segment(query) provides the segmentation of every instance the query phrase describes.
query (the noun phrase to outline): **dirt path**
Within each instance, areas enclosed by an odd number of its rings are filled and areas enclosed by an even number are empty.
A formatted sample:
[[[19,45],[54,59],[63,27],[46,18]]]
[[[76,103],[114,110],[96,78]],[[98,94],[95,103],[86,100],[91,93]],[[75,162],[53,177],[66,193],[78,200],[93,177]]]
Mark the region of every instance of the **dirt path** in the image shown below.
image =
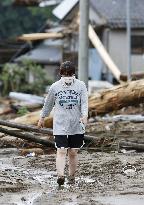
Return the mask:
[[[120,153],[97,153],[93,152],[91,153],[84,150],[80,151],[79,156],[80,160],[79,165],[79,170],[76,179],[76,184],[72,186],[67,185],[67,183],[59,189],[56,182],[55,157],[55,153],[48,155],[43,155],[36,157],[25,157],[19,156],[17,150],[15,149],[12,154],[3,152],[0,156],[0,205],[5,205],[79,205],[125,205],[129,204],[134,205],[140,205],[144,204],[144,153],[128,153],[124,154]],[[137,171],[133,176],[128,177],[123,172],[123,168],[128,163],[134,165]]]

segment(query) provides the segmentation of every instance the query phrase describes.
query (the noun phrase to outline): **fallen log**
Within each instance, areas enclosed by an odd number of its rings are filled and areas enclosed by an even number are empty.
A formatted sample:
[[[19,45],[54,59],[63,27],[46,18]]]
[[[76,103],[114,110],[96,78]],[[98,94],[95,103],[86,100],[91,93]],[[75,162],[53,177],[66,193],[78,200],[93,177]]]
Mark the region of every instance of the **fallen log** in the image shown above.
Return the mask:
[[[95,132],[94,133],[95,136],[90,136],[89,134],[85,135],[85,140],[94,141],[101,139],[100,138],[99,134],[100,136],[102,133],[102,136],[114,136],[116,131],[117,135],[117,137],[130,135],[131,137],[133,133],[134,133],[140,136],[141,136],[144,131],[144,129],[140,128],[141,129],[134,128],[133,130],[133,127],[127,128],[125,127],[123,130],[119,124],[117,128],[115,123],[105,124],[102,125],[94,123],[89,123],[87,127],[87,133]],[[53,135],[53,130],[49,128],[42,128],[40,129],[36,126],[21,124],[16,123],[8,121],[2,120],[0,120],[0,125],[6,126],[8,127],[20,129],[26,131],[31,131],[36,133],[40,133]],[[94,127],[100,127],[97,129]],[[99,137],[96,137],[98,135]],[[93,128],[91,128],[92,126]]]
[[[0,132],[16,137],[26,140],[33,142],[34,142],[50,147],[54,147],[55,144],[53,144],[55,143],[49,140],[45,140],[33,135],[34,134],[24,133],[20,133],[18,129],[18,131],[13,130],[9,130],[2,127],[0,127]]]
[[[28,102],[32,104],[40,104],[40,105],[44,103],[44,98],[36,95],[26,94],[27,93],[14,92],[10,92],[9,95],[10,98],[18,100],[24,101],[28,103]]]
[[[16,148],[1,148],[0,151],[0,155],[5,155],[6,153],[6,155],[10,154],[14,154],[18,155],[19,154],[19,150]]]
[[[126,141],[120,141],[119,143],[119,147],[125,147],[130,148],[141,151],[144,151],[144,144],[135,143]]]
[[[92,127],[98,126],[99,128],[100,129],[98,129],[94,131],[89,128],[90,130],[90,132],[86,132],[88,133],[84,135],[84,139],[87,141],[99,142],[103,137],[104,136],[109,139],[115,136],[115,132],[116,132],[117,138],[129,136],[136,135],[136,133],[139,137],[143,135],[144,129],[131,129],[126,128],[122,129],[121,126],[117,126],[117,129],[115,124],[110,125],[112,124],[103,125],[103,128],[100,128],[100,126],[101,125],[97,125],[94,123],[89,124],[89,126],[94,126]],[[20,131],[22,130],[31,132],[40,133],[51,135],[53,135],[53,130],[49,128],[42,128],[40,129],[36,126],[27,125],[23,124],[19,124],[7,121],[1,120],[0,121],[0,125],[7,126],[7,127],[21,129],[21,130],[14,130],[12,131],[19,132],[17,131],[22,132]],[[92,132],[94,132],[95,133],[93,134],[97,136],[88,135]],[[107,129],[108,126],[108,131]],[[140,143],[142,143],[141,141]]]
[[[131,80],[139,80],[144,78],[144,72],[140,72],[138,73],[132,73],[131,76]],[[127,81],[128,79],[127,80],[127,75],[121,74],[120,79],[123,81]]]
[[[135,114],[131,115],[119,115],[109,116],[105,116],[101,118],[97,118],[97,120],[100,119],[107,122],[112,122],[125,121],[137,123],[144,122],[144,116],[142,115],[138,115],[140,114],[134,115]]]
[[[0,111],[0,115],[3,115],[11,113],[13,111],[12,108],[6,108]]]
[[[45,154],[44,153],[43,149],[39,148],[21,148],[23,149],[19,149],[21,155],[28,155],[26,154],[34,153],[35,155],[36,156],[41,155]]]
[[[84,140],[93,141],[98,141],[96,140],[101,139],[95,136],[85,135],[84,136]]]
[[[0,121],[0,125],[6,126],[8,127],[20,129],[25,131],[29,131],[36,132],[40,133],[53,135],[53,131],[52,129],[44,128],[40,128],[40,129],[36,126],[25,125],[23,124],[19,124],[7,121],[1,120]],[[91,140],[95,141],[100,138],[94,136],[84,135],[84,139],[86,140],[93,141]],[[21,131],[19,130],[9,130],[11,134],[10,135],[18,137],[17,135],[18,131]],[[3,130],[2,126],[1,128],[0,126],[0,131],[3,132],[2,130]],[[4,131],[7,130],[8,132],[8,130],[4,128]],[[16,135],[12,135],[15,133],[16,133]],[[25,134],[28,135],[30,134]]]
[[[18,123],[22,123],[28,125],[35,125],[37,124],[40,117],[40,112],[42,111],[34,111],[36,112],[32,112],[20,117],[18,117],[14,119],[11,120],[11,122]],[[52,128],[53,126],[53,124],[52,111],[49,116],[45,118],[45,119],[44,123],[45,127]]]
[[[123,85],[118,86],[114,86],[113,88],[97,93],[96,94],[89,97],[89,117],[93,117],[97,115],[103,115],[110,112],[118,110],[124,107],[135,105],[137,105],[144,102],[144,80],[140,80],[136,81],[133,81],[128,83],[124,83]],[[36,111],[23,116],[12,120],[14,122],[26,124],[31,124],[36,125],[39,119],[40,115],[40,111]],[[52,128],[53,126],[53,112],[51,112],[49,116],[45,119],[45,127]]]
[[[116,110],[118,110],[124,107],[128,106],[137,105],[144,102],[144,80],[137,80],[139,81],[135,81],[129,82],[119,86],[116,86],[112,88],[99,93],[94,96],[89,97],[89,116],[92,117],[96,115],[102,115],[110,112]]]
[[[20,109],[25,108],[29,111],[32,112],[36,110],[41,108],[41,105],[39,104],[32,104],[21,102],[19,103],[14,103],[10,105],[11,109],[11,111],[15,110],[13,111],[18,112]]]
[[[13,122],[2,120],[0,120],[0,125],[6,126],[8,127],[20,129],[22,130],[36,132],[46,134],[52,134],[53,132],[53,130],[49,128],[39,128],[35,126],[22,124],[18,124]]]
[[[32,112],[20,117],[18,117],[9,121],[16,123],[21,123],[29,125],[27,124],[29,124],[33,125],[37,123],[38,121],[38,119],[40,115],[40,111],[34,111],[36,112]]]

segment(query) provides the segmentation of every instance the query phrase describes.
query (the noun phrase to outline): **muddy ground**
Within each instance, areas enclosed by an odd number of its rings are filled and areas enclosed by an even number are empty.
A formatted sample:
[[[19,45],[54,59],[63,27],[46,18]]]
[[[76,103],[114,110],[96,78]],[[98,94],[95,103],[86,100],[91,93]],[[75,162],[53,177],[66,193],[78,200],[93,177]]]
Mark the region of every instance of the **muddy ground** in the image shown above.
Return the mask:
[[[55,150],[51,150],[51,154],[46,154],[35,157],[20,156],[18,151],[16,148],[10,149],[1,149],[0,160],[0,205],[56,205],[64,205],[111,205],[140,205],[144,204],[144,153],[129,152],[127,153],[118,153],[117,151],[109,153],[103,152],[96,152],[88,151],[84,149],[79,152],[79,165],[75,185],[67,185],[67,177],[65,185],[60,188],[57,185],[56,180],[55,157]],[[127,175],[122,171],[128,162],[136,168],[136,172],[129,175]]]
[[[124,139],[125,140],[137,141],[143,143],[143,135],[144,131],[143,127],[143,123],[124,122],[110,123],[100,121],[98,122],[89,123],[86,130],[88,135],[96,136],[99,140],[91,143],[87,142],[86,146],[79,151],[79,164],[76,179],[76,183],[73,185],[67,185],[67,177],[65,185],[59,188],[56,182],[57,178],[55,164],[56,150],[51,148],[47,148],[41,145],[38,145],[0,133],[0,205],[129,205],[144,205],[144,152],[139,152],[135,150],[126,150],[128,149],[118,147],[118,142]],[[39,148],[43,150],[43,153],[40,153],[36,156],[28,157],[26,153],[21,154],[20,149],[25,148]],[[132,169],[126,172],[126,167],[129,163]],[[67,175],[67,165],[66,167],[66,177]]]

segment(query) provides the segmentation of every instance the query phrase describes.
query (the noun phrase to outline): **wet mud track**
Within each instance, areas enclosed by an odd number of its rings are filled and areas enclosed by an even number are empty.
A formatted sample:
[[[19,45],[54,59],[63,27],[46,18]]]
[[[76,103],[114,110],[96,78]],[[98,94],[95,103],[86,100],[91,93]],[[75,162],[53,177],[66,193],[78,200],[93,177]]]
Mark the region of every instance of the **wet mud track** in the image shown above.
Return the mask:
[[[77,205],[125,205],[129,204],[134,205],[140,205],[144,204],[144,153],[120,153],[114,152],[112,153],[90,152],[83,150],[79,154],[79,166],[76,178],[76,183],[73,185],[67,185],[67,177],[65,185],[59,188],[56,182],[57,177],[55,167],[55,153],[48,155],[42,155],[35,157],[27,157],[19,156],[16,151],[11,154],[0,154],[0,204],[3,205]],[[136,168],[136,172],[132,176],[124,174],[123,169],[128,162]]]

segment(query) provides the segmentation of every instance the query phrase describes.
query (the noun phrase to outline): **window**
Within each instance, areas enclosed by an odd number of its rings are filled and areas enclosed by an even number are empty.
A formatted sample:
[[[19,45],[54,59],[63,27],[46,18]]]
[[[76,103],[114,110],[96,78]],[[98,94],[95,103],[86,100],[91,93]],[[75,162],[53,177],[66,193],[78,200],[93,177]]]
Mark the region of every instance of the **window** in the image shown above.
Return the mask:
[[[144,54],[144,36],[140,35],[139,36],[137,35],[132,35],[131,40],[131,53],[134,54],[141,55],[139,54]]]

